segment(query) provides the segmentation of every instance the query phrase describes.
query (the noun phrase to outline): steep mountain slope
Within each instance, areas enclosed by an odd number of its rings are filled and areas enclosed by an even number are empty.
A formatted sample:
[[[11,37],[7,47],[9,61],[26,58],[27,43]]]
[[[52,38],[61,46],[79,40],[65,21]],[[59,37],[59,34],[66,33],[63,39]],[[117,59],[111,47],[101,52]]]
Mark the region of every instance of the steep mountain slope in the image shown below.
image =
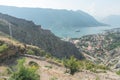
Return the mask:
[[[57,35],[62,36],[62,37],[66,34],[64,33],[68,33],[74,30],[75,32],[76,28],[85,27],[96,26],[100,26],[105,25],[101,23],[96,20],[90,15],[84,12],[80,11],[76,11],[60,10],[52,9],[36,8],[20,8],[16,7],[4,6],[0,6],[0,12],[11,15],[16,17],[23,18],[25,19],[34,21],[37,24],[41,24],[43,28],[49,29],[54,33]]]
[[[34,45],[37,46],[38,46],[48,52],[52,54],[50,55],[54,55],[53,56],[61,58],[66,56],[67,57],[71,56],[72,55],[73,55],[78,58],[81,59],[82,57],[82,56],[74,45],[68,42],[65,42],[61,40],[53,34],[48,30],[43,30],[40,25],[35,25],[33,22],[24,20],[22,19],[20,19],[13,17],[3,14],[0,14],[0,31],[5,32],[3,33],[9,34],[9,29],[8,25],[11,25],[11,29],[13,38],[14,38],[20,41],[21,42]]]
[[[13,70],[15,67],[16,60],[18,60],[22,57],[26,59],[25,66],[30,67],[29,65],[32,61],[33,62],[39,65],[39,67],[38,71],[37,71],[40,76],[40,80],[51,80],[55,79],[60,80],[58,79],[63,80],[77,80],[81,79],[86,80],[98,80],[96,79],[105,80],[118,80],[120,79],[119,75],[115,74],[115,72],[107,71],[105,72],[107,73],[102,72],[98,73],[95,73],[87,70],[81,69],[83,70],[74,74],[76,75],[71,75],[67,73],[64,72],[66,72],[66,68],[61,64],[63,63],[59,63],[55,60],[53,59],[43,58],[45,59],[40,59],[40,56],[38,57],[39,59],[34,58],[30,57],[21,56],[19,54],[23,54],[27,50],[29,49],[36,50],[36,48],[41,49],[35,46],[27,45],[26,46],[26,47],[21,43],[12,39],[8,36],[5,34],[0,32],[0,51],[1,51],[1,47],[2,45],[6,45],[8,47],[3,49],[5,50],[3,52],[0,52],[0,80],[9,79],[11,75],[12,74],[7,71],[12,69],[11,68],[11,66],[15,65],[14,66],[13,68],[12,66]],[[53,64],[55,61],[57,63],[55,64]],[[42,52],[38,53],[41,54],[41,53]],[[61,65],[56,65],[59,64]]]
[[[72,42],[77,45],[75,46],[80,49],[79,50],[83,53],[86,58],[96,63],[101,63],[111,67],[111,66],[115,68],[120,68],[120,28],[116,28],[118,29],[113,29],[109,30],[102,34],[92,35],[85,36],[78,39],[74,39],[70,40]]]
[[[3,33],[4,32],[0,32],[0,80],[2,80],[9,79],[12,74],[11,71],[16,69],[15,64],[16,66],[16,60],[19,60],[21,58],[27,59],[26,60],[24,65],[27,67],[30,67],[30,64],[34,65],[33,69],[34,67],[35,69],[35,65],[34,64],[38,65],[38,70],[37,72],[40,76],[40,80],[80,80],[78,79],[87,80],[120,80],[120,76],[115,73],[115,72],[104,69],[100,70],[98,67],[99,72],[91,72],[90,70],[86,70],[85,67],[85,66],[87,67],[88,65],[85,65],[85,63],[79,65],[81,70],[73,75],[68,74],[70,73],[66,73],[66,69],[61,62],[60,60],[58,63],[58,59],[50,58],[48,58],[42,57],[41,52],[42,54],[43,50],[35,46],[24,44],[17,41],[13,39],[9,36],[8,35]],[[38,56],[36,56],[30,57],[33,55],[27,56],[24,55],[29,53],[27,53],[28,50],[32,50],[36,53],[35,54],[37,53]],[[90,61],[86,62],[90,65],[92,65],[88,62]],[[39,49],[39,51],[35,52],[35,51]],[[91,66],[88,67],[91,68]],[[22,56],[19,55],[21,54]],[[84,64],[84,66],[82,65]],[[82,68],[83,67],[85,68]],[[103,71],[105,72],[102,72]]]
[[[113,26],[120,26],[120,15],[111,15],[107,17],[102,20],[104,23],[109,24]]]
[[[48,53],[46,52],[42,49],[36,46],[25,44],[18,41],[12,38],[8,35],[0,31],[0,64],[2,59],[6,59],[11,56],[15,55],[26,54],[32,55],[41,56],[41,57],[46,55]],[[31,52],[33,54],[30,54],[30,50]],[[3,64],[3,61],[2,62]]]

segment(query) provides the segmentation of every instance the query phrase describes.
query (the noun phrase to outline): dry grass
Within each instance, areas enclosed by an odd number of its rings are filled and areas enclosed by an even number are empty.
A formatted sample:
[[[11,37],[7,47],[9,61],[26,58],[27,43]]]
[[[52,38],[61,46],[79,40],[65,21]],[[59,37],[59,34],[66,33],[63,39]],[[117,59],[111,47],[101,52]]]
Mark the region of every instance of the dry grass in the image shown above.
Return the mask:
[[[11,39],[6,37],[0,36],[0,41],[2,41],[8,44],[11,44],[17,46],[24,47],[23,44],[22,44],[16,40]]]
[[[0,66],[0,76],[3,76],[7,74],[6,72],[7,68],[7,67],[4,66]]]
[[[13,45],[17,47],[25,48],[24,44],[14,39],[12,39],[8,36],[2,36],[4,35],[1,36],[0,34],[0,41],[2,41],[8,44]],[[25,46],[32,48],[40,49],[39,48],[39,47],[31,45],[26,44],[28,45]]]
[[[39,80],[49,80],[53,79],[53,77],[57,79],[58,80],[120,80],[120,77],[113,72],[107,71],[107,73],[95,73],[88,70],[86,70],[79,72],[75,73],[75,75],[71,75],[67,73],[65,73],[65,69],[66,70],[64,67],[55,65],[55,64],[50,63],[46,61],[43,61],[30,58],[26,58],[26,64],[27,64],[31,61],[33,61],[37,63],[40,67],[38,72],[40,75],[41,79]],[[52,66],[52,68],[49,68],[45,66]]]

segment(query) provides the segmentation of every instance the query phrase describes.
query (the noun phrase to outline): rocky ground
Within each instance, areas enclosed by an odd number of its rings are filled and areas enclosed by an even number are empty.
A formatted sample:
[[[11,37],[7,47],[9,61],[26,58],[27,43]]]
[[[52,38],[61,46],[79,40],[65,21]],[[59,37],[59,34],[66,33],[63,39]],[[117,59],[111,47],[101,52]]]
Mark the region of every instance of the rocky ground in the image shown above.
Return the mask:
[[[61,65],[61,66],[54,64],[50,63],[49,60],[40,60],[32,58],[30,58],[26,57],[26,60],[25,65],[27,66],[29,62],[33,61],[37,63],[39,66],[38,72],[40,76],[40,80],[120,80],[120,76],[115,73],[117,72],[111,71],[107,71],[106,69],[106,72],[103,72],[95,73],[88,70],[82,70],[78,72],[73,75],[68,74],[70,73],[65,73],[66,69],[65,67]],[[0,80],[4,80],[1,78],[9,78],[9,76],[5,74],[7,73],[6,71],[7,67],[3,66],[1,66],[0,69]]]
[[[40,80],[120,80],[120,76],[119,76],[114,72],[110,71],[106,71],[106,73],[96,73],[85,70],[83,70],[79,72],[78,71],[75,75],[71,75],[67,73],[65,73],[65,69],[66,70],[63,66],[58,66],[50,63],[46,61],[43,61],[30,58],[27,58],[26,60],[27,62],[25,63],[29,63],[31,61],[37,62],[38,63],[40,67],[38,73],[39,71],[40,76]]]

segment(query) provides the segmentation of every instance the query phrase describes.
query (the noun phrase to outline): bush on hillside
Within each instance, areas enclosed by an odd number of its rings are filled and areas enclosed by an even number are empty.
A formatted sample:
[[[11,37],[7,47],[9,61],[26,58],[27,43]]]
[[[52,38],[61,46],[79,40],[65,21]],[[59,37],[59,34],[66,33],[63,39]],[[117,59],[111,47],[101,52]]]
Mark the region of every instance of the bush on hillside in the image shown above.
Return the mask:
[[[79,64],[77,60],[74,56],[71,56],[70,59],[64,59],[63,62],[64,66],[70,70],[70,74],[75,75],[73,74],[79,70]]]
[[[32,66],[30,67],[35,66],[37,68],[39,68],[39,66],[36,62],[32,61],[30,61],[29,64],[29,66]]]
[[[115,73],[119,75],[120,75],[120,70]]]
[[[29,49],[27,50],[27,54],[32,55],[36,54],[35,53],[33,50]]]
[[[37,69],[35,66],[30,67],[26,67],[23,65],[25,61],[25,59],[20,59],[22,60],[18,60],[18,63],[16,67],[18,67],[15,69],[17,70],[13,72],[9,80],[40,80],[40,76],[36,73]]]
[[[0,53],[1,53],[7,50],[8,48],[7,44],[2,44],[0,47]]]

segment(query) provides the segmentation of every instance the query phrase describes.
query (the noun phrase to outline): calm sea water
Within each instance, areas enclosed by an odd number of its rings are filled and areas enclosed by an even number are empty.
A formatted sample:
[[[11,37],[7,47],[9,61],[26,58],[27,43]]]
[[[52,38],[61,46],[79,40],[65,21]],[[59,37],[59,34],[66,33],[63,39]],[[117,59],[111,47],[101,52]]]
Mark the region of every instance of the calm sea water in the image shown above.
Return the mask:
[[[66,38],[64,37],[74,38],[78,38],[85,35],[95,34],[105,32],[103,31],[115,28],[120,28],[120,25],[119,27],[117,26],[101,26],[97,27],[83,27],[77,28],[74,30],[75,29],[71,30],[70,29],[70,33],[68,28],[68,31],[64,31],[64,29],[62,33],[60,33],[56,31],[52,32],[54,33],[58,36],[64,38],[62,37]]]

